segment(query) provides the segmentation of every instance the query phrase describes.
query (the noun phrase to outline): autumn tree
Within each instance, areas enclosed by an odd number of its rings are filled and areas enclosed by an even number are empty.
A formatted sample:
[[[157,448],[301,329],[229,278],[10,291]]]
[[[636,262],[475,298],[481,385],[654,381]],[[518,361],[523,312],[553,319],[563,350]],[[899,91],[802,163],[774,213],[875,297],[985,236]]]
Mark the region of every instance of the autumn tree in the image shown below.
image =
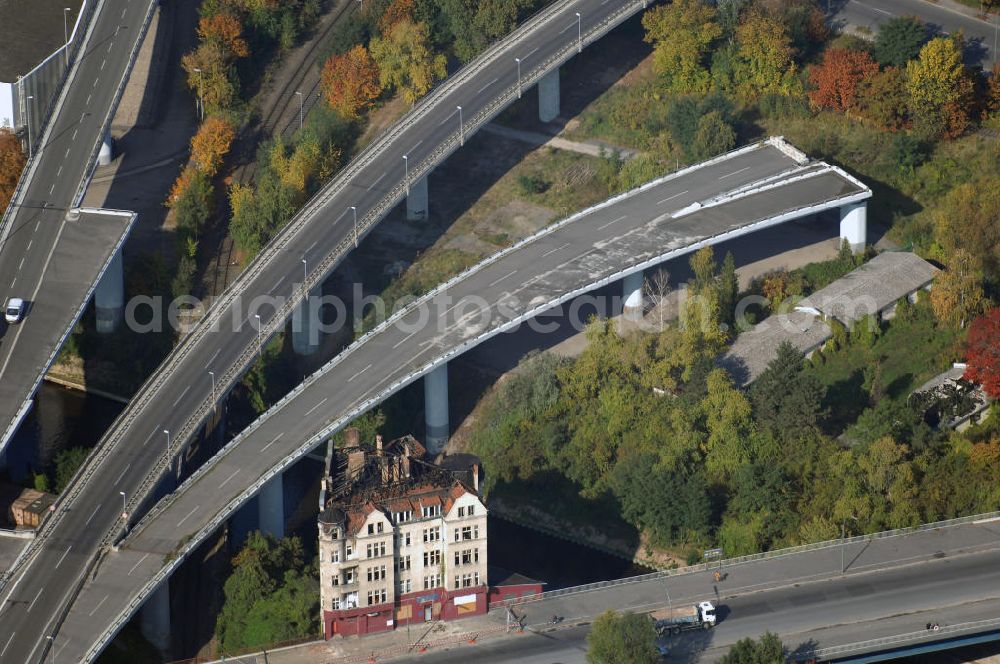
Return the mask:
[[[982,284],[982,273],[976,266],[974,257],[963,249],[958,249],[953,255],[947,269],[937,275],[931,294],[931,302],[936,318],[943,323],[963,328],[965,323],[984,309],[986,302]]]
[[[387,37],[373,39],[370,44],[371,55],[378,66],[381,86],[396,88],[408,103],[412,104],[431,89],[435,81],[446,76],[446,59],[444,55],[433,53],[430,48],[428,30],[425,24],[402,20],[394,26]]]
[[[928,32],[926,26],[919,18],[910,16],[892,17],[881,25],[875,40],[873,52],[877,61],[884,66],[905,67],[909,61],[917,57],[922,47],[928,40]]]
[[[330,106],[348,118],[356,118],[361,111],[371,107],[382,91],[379,81],[379,70],[374,60],[363,45],[357,45],[342,55],[333,54],[326,62],[322,72],[321,86],[326,99]]]
[[[182,65],[188,76],[187,82],[190,89],[201,98],[209,110],[222,110],[230,108],[236,100],[238,92],[238,82],[231,58],[220,44],[213,42],[204,42],[198,48],[182,57]]]
[[[898,67],[888,67],[861,81],[858,87],[858,102],[860,115],[878,127],[890,131],[897,131],[907,126],[908,120],[907,108],[908,100],[905,77]]]
[[[221,11],[214,14],[201,17],[198,28],[199,37],[205,42],[213,43],[218,47],[227,51],[237,58],[248,57],[249,49],[247,42],[242,36],[243,28],[239,18],[227,11]]]
[[[26,158],[21,148],[21,143],[13,132],[8,128],[0,127],[0,217],[9,205],[21,173],[26,163]]]
[[[229,150],[235,135],[235,129],[229,120],[222,116],[212,115],[203,122],[191,140],[191,163],[200,171],[209,177],[215,176],[222,164],[222,160]]]
[[[816,88],[809,93],[810,102],[817,108],[828,108],[836,111],[850,113],[857,111],[859,106],[858,95],[859,84],[878,73],[879,68],[867,52],[853,50],[832,48],[826,50],[821,64],[810,69],[809,73],[810,81]]]
[[[414,0],[393,0],[385,9],[378,21],[378,26],[379,34],[384,36],[389,35],[394,27],[400,22],[405,20],[413,22]]]
[[[1000,60],[996,60],[993,65],[992,72],[988,80],[986,88],[986,94],[984,102],[984,109],[987,114],[995,114],[1000,113]]]
[[[706,64],[706,60],[712,45],[722,34],[722,29],[716,19],[716,9],[702,0],[678,0],[672,3],[652,8],[643,15],[642,22],[646,30],[645,41],[654,45],[653,62],[654,71],[665,78],[668,90],[681,93],[705,93],[710,85],[710,77]]]
[[[962,183],[952,188],[937,207],[933,215],[936,240],[950,253],[962,248],[972,257],[975,267],[984,271],[990,279],[1000,278],[1000,194],[1000,175],[987,175],[970,182]]]
[[[963,133],[969,124],[969,117],[973,96],[973,82],[962,61],[961,48],[955,39],[942,37],[931,40],[922,48],[918,58],[907,63],[907,88],[909,95],[909,110],[920,132],[929,137],[943,136],[955,137]]]
[[[737,30],[736,37],[737,52],[734,67],[734,77],[738,92],[745,98],[754,99],[769,93],[786,95],[798,93],[801,86],[796,74],[797,70],[794,60],[791,40],[781,22],[756,10],[750,10]]]
[[[590,664],[653,664],[661,659],[655,645],[656,633],[652,622],[645,614],[619,613],[609,610],[596,618],[587,637],[587,648],[586,661]]]
[[[984,315],[977,318],[971,323],[966,344],[966,359],[968,367],[964,378],[981,384],[987,395],[994,399],[1000,399],[1000,307],[994,307]]]

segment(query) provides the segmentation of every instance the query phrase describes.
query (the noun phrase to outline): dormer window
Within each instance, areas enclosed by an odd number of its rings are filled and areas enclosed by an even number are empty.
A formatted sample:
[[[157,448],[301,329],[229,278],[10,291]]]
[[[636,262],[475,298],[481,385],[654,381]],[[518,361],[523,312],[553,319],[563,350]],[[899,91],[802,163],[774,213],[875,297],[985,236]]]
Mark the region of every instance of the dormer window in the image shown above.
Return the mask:
[[[437,517],[441,515],[441,507],[438,503],[434,505],[426,506],[422,506],[422,518],[428,518]]]

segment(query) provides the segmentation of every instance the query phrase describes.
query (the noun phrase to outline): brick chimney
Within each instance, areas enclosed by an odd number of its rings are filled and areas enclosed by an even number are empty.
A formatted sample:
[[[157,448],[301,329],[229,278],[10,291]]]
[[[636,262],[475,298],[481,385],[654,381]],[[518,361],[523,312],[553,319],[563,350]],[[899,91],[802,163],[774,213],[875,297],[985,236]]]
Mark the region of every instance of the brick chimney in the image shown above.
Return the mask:
[[[381,434],[376,434],[375,439],[376,445],[376,449],[377,453],[381,456],[383,452],[383,440]]]
[[[471,472],[473,487],[477,495],[479,494],[479,465],[474,463],[471,467]]]
[[[345,447],[358,447],[360,443],[360,430],[356,427],[349,427],[345,429]]]

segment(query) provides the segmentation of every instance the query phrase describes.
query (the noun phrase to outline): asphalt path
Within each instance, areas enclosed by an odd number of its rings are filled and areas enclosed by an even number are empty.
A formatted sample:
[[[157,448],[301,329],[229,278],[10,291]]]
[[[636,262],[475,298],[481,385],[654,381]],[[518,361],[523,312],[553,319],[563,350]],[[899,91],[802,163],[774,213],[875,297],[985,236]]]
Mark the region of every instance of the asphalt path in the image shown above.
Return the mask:
[[[285,229],[230,288],[231,298],[213,307],[220,325],[211,331],[207,320],[200,331],[190,334],[140,392],[102,441],[80,477],[65,493],[27,559],[4,588],[4,608],[0,610],[0,662],[39,662],[59,616],[107,533],[117,531],[121,523],[122,495],[131,498],[153,490],[147,477],[158,466],[166,468],[166,430],[176,432],[169,455],[173,457],[208,412],[212,400],[221,397],[242,372],[261,340],[261,326],[270,334],[282,326],[286,317],[260,300],[301,295],[304,272],[312,283],[320,281],[344,255],[340,249],[354,238],[353,205],[363,228],[377,222],[405,193],[406,183],[425,173],[460,145],[461,123],[485,123],[517,96],[519,58],[522,84],[527,85],[543,73],[642,8],[641,1],[567,0],[549,7],[471,66],[456,72],[383,136],[352,161]],[[114,29],[109,26],[99,33],[101,46],[88,45],[85,61],[98,69],[77,74],[101,85],[101,71],[109,66],[107,59],[126,57],[113,47]],[[32,179],[34,183],[63,178],[75,188],[83,172],[57,174],[58,166]],[[106,11],[134,11],[135,3],[107,0]],[[63,128],[53,136],[72,135],[74,128]],[[223,379],[214,389],[210,372]]]
[[[159,575],[167,573],[190,548],[255,492],[263,480],[303,455],[331,431],[415,379],[443,358],[461,351],[534,312],[548,308],[554,300],[617,278],[622,269],[690,251],[700,242],[711,243],[729,233],[745,233],[753,223],[822,202],[835,206],[847,196],[868,196],[867,191],[822,164],[802,165],[767,143],[617,199],[578,216],[485,264],[434,295],[402,311],[393,323],[385,325],[338,356],[215,457],[137,526],[117,552],[108,554],[75,603],[60,633],[74,657],[105,627],[138,606]],[[711,201],[723,190],[740,189],[761,179],[780,175],[775,188],[674,217],[697,201]],[[113,501],[113,487],[103,495]],[[799,180],[790,174],[812,174]]]
[[[132,220],[111,234],[103,223],[93,234],[102,241],[101,246],[83,248],[71,259],[78,264],[66,266],[65,257],[53,261],[56,248],[69,226],[96,226],[94,215],[70,222],[65,216],[87,174],[90,157],[99,139],[113,98],[126,73],[131,52],[139,42],[148,5],[140,1],[105,0],[99,14],[92,18],[86,42],[78,55],[71,81],[67,84],[61,106],[55,111],[38,150],[26,187],[0,237],[0,296],[4,305],[9,297],[20,297],[29,303],[28,317],[21,325],[6,328],[0,338],[0,451],[6,445],[23,415],[55,350],[74,323],[107,259],[107,252],[119,245],[131,226]],[[58,271],[71,271],[79,282],[69,282],[59,277]]]
[[[993,551],[887,569],[865,574],[841,576],[823,581],[791,585],[745,595],[721,598],[719,613],[721,618],[717,628],[657,639],[670,649],[669,661],[692,662],[716,662],[738,639],[758,637],[767,630],[778,634],[790,654],[804,661],[813,649],[850,644],[895,635],[915,633],[920,635],[929,621],[945,626],[995,617],[1000,609],[1000,551]],[[471,655],[481,664],[516,661],[528,664],[585,664],[586,638],[591,626],[587,624],[556,629],[542,627],[526,630],[524,634],[483,641],[473,647],[461,646],[451,650],[391,659],[395,662],[468,662]]]
[[[879,26],[894,17],[907,16],[917,16],[923,20],[933,33],[955,34],[961,30],[966,40],[966,59],[968,64],[980,64],[986,69],[990,69],[998,56],[997,50],[998,28],[1000,24],[1000,16],[991,15],[991,21],[985,21],[951,7],[946,3],[940,4],[919,0],[834,0],[833,7],[835,11],[833,19],[850,26],[865,28],[876,34]]]

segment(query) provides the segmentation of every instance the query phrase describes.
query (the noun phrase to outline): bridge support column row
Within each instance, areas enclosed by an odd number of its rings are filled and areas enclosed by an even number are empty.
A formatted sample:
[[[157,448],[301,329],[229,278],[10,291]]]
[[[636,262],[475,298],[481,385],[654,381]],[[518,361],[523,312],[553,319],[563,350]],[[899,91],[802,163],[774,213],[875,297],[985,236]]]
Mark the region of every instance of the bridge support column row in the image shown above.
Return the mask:
[[[262,533],[273,536],[276,540],[284,537],[284,504],[283,495],[284,491],[282,475],[279,473],[264,485],[258,495],[258,508],[259,528]]]
[[[169,578],[164,580],[161,584],[146,600],[140,612],[140,630],[144,637],[163,655],[169,656],[171,631],[169,583]]]
[[[442,364],[424,377],[426,438],[425,443],[429,452],[434,455],[442,451],[449,437],[448,364]]]
[[[866,244],[867,236],[866,229],[867,223],[866,202],[862,202],[846,205],[840,208],[840,237],[848,241],[852,250],[856,252],[862,251]]]
[[[557,68],[547,74],[539,80],[538,86],[539,118],[541,122],[552,122],[560,113],[560,80],[559,69]]]
[[[123,317],[124,299],[124,280],[121,250],[119,249],[115,254],[97,285],[94,293],[96,316],[96,328],[99,333],[107,334],[115,331],[120,324]]]
[[[425,176],[417,180],[411,182],[406,200],[406,219],[409,221],[419,221],[426,220],[429,215],[428,178]]]
[[[622,282],[623,292],[623,317],[628,320],[637,321],[642,319],[643,313],[643,295],[642,291],[644,281],[643,272],[639,271],[625,277]]]

